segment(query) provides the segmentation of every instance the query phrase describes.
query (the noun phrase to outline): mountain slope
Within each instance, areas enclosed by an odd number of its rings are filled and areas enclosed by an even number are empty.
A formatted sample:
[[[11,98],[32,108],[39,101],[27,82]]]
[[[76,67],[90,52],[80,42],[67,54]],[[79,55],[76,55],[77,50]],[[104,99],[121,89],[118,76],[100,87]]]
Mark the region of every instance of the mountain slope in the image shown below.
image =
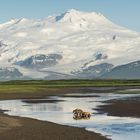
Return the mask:
[[[89,76],[93,78],[96,77],[101,76],[107,72],[105,68],[96,71],[95,68],[103,64],[110,64],[111,67],[107,71],[109,72],[112,68],[140,60],[140,33],[135,32],[119,26],[113,23],[106,18],[102,14],[93,12],[91,13],[79,11],[72,9],[64,13],[55,16],[51,16],[45,19],[36,20],[22,19],[14,19],[6,23],[0,24],[0,67],[6,68],[7,67],[13,67],[17,69],[21,73],[25,76],[33,78],[37,78],[41,79],[49,77],[50,80],[50,72],[55,73],[59,73],[68,75],[71,77],[81,77],[88,78]],[[48,73],[43,71],[50,71]],[[52,77],[55,79],[55,76]]]
[[[6,68],[0,68],[0,81],[3,80],[16,80],[21,78],[22,80],[23,76],[22,73],[19,72],[16,68],[8,67]]]
[[[138,62],[134,62],[127,64],[119,66],[118,66],[113,69],[108,73],[103,76],[102,77],[102,78],[109,79],[140,79],[140,61],[136,61]]]

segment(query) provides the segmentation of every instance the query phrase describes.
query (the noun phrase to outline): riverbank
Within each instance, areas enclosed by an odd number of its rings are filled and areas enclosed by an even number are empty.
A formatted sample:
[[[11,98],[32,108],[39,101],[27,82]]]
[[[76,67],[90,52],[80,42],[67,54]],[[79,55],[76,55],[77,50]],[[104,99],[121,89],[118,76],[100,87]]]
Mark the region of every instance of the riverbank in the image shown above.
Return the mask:
[[[77,128],[66,126],[64,126],[48,122],[42,121],[37,120],[33,119],[18,117],[12,117],[7,115],[1,114],[0,117],[0,139],[3,140],[86,140],[106,140],[108,139],[95,133],[86,131],[82,128]]]
[[[140,118],[140,108],[139,110],[140,102],[140,97],[130,97],[132,98],[127,98],[119,100],[112,100],[104,102],[107,104],[105,105],[100,106],[97,110],[102,113],[106,113],[110,116],[125,117],[131,117]]]

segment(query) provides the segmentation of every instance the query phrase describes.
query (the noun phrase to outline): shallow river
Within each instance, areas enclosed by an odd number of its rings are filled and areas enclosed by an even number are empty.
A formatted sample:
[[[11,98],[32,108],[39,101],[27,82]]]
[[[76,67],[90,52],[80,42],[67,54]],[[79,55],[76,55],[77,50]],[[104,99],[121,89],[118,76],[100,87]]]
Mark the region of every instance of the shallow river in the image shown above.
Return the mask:
[[[95,110],[98,106],[103,104],[102,101],[106,101],[106,100],[122,98],[134,96],[140,96],[140,94],[123,94],[125,95],[119,94],[110,94],[112,93],[107,94],[101,93],[102,94],[95,93],[91,94],[82,94],[79,93],[75,94],[68,94],[65,96],[51,96],[46,98],[45,101],[40,99],[42,103],[27,103],[23,102],[20,100],[14,100],[0,101],[0,108],[4,110],[9,110],[6,114],[17,116],[27,117],[42,120],[48,121],[60,124],[78,127],[83,127],[87,130],[96,132],[113,139],[114,140],[123,140],[125,139],[130,140],[134,139],[135,140],[140,140],[140,119],[136,118],[125,117],[121,117],[107,116],[107,114],[100,114]],[[75,120],[73,119],[73,115],[72,111],[76,108],[80,108],[86,111],[88,111],[93,113],[90,119],[91,120]]]

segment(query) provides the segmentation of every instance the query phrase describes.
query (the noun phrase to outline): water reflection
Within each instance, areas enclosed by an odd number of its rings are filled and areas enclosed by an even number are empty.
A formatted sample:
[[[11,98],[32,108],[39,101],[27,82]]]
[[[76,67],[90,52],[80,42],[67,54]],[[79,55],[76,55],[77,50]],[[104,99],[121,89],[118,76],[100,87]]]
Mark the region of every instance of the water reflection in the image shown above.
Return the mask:
[[[79,116],[75,116],[74,114],[73,119],[76,120],[90,120],[90,117],[92,116],[85,117]]]
[[[49,110],[54,111],[61,111],[64,109],[62,107],[58,106],[56,105],[58,104],[54,104],[50,105],[52,104],[45,105],[47,104],[43,104],[37,105],[39,104],[36,104],[32,105],[27,105],[26,104],[26,108],[27,106],[29,111],[39,112],[37,111],[42,112],[44,112]],[[25,108],[25,105],[23,105],[24,106]]]

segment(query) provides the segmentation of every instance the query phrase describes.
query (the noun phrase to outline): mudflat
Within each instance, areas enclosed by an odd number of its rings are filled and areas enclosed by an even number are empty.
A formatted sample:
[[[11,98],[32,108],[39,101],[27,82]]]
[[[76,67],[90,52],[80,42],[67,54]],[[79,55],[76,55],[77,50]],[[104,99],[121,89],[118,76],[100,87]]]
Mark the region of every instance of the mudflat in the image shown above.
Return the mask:
[[[133,117],[140,118],[140,97],[130,97],[132,98],[127,98],[120,100],[111,100],[106,102],[106,105],[104,105],[100,106],[97,110],[101,112],[106,113],[110,116],[126,117]]]
[[[25,118],[17,117],[13,117],[2,114],[1,113],[0,120],[0,140],[86,140],[107,140],[105,137],[101,136],[100,135],[93,132],[90,132],[86,131],[82,128],[77,128],[66,126],[64,126],[48,122]]]

